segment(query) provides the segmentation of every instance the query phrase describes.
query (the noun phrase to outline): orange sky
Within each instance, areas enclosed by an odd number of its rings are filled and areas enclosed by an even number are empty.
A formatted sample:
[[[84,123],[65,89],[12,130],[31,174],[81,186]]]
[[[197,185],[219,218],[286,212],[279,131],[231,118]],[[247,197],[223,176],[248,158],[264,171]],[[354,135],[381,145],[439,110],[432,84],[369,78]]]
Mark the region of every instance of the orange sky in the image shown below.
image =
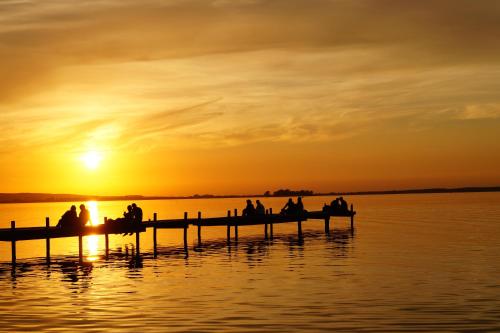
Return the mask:
[[[0,192],[38,192],[102,194],[184,195],[198,193],[259,193],[284,187],[331,191],[453,186],[500,185],[500,5],[498,1],[439,0],[407,1],[385,0],[273,0],[222,0],[154,1],[100,0],[80,2],[4,0],[0,2]],[[91,150],[103,158],[98,168],[88,169],[81,157]]]

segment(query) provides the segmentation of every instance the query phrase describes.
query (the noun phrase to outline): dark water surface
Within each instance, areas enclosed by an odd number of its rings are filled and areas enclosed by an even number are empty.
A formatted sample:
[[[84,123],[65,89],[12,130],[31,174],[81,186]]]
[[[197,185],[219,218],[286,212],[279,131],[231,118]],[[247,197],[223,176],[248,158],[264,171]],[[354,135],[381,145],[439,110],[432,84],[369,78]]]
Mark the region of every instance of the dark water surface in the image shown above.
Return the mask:
[[[18,267],[13,273],[10,266],[10,243],[0,243],[0,331],[63,331],[162,332],[169,331],[218,332],[231,331],[246,332],[341,331],[388,332],[393,331],[500,332],[500,193],[488,194],[449,194],[351,197],[358,212],[355,231],[351,232],[348,219],[334,219],[329,236],[325,234],[323,221],[308,221],[303,224],[304,240],[297,238],[297,224],[282,224],[275,226],[275,240],[264,241],[263,226],[240,227],[238,244],[226,245],[226,227],[203,228],[203,247],[196,248],[195,228],[189,228],[189,257],[182,250],[182,230],[163,230],[158,233],[160,253],[156,260],[152,255],[152,231],[141,234],[142,261],[138,262],[127,256],[136,241],[134,237],[110,236],[111,256],[107,262],[103,257],[103,236],[86,237],[83,242],[87,263],[79,267],[76,256],[78,245],[76,239],[52,240],[53,265],[48,269],[44,264],[44,241],[18,242]],[[206,200],[140,201],[146,220],[158,211],[160,218],[182,217],[184,210],[192,216],[200,210],[206,216],[226,215],[227,209],[242,208],[244,199],[214,199]],[[67,207],[67,203],[34,204],[0,205],[0,227],[9,227],[11,220],[16,220],[18,226],[43,225],[47,215],[54,224]],[[119,216],[127,203],[123,202],[89,203],[96,224],[105,217]],[[319,209],[330,197],[305,198],[306,209]],[[278,210],[284,199],[263,199],[266,206]]]

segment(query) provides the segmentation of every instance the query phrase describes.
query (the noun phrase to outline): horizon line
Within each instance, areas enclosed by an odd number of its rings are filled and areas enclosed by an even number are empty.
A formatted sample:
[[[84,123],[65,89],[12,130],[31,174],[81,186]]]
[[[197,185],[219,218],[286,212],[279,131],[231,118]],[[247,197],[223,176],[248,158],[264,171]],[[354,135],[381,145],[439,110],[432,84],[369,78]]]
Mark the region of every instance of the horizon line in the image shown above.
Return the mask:
[[[486,192],[500,192],[500,186],[466,186],[464,187],[438,187],[403,189],[377,190],[347,191],[316,192],[309,190],[297,190],[281,189],[276,191],[284,191],[283,195],[275,195],[271,191],[269,195],[261,194],[227,194],[223,195],[211,194],[174,195],[142,195],[138,194],[116,195],[97,195],[58,193],[28,192],[10,192],[0,193],[0,204],[17,203],[35,203],[54,202],[85,201],[110,201],[137,200],[156,200],[195,199],[204,199],[254,197],[278,197],[301,196],[317,196],[340,195],[380,195],[403,194],[421,194],[444,193],[463,193]],[[18,198],[22,196],[53,196],[44,198]]]

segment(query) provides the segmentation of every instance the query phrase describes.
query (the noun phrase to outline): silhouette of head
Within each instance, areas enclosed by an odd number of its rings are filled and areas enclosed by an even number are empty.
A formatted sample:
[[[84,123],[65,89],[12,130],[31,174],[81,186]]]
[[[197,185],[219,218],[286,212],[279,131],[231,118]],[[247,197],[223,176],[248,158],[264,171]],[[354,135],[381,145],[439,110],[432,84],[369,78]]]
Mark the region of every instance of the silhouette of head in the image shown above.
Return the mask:
[[[76,211],[76,206],[74,205],[72,205],[70,209],[72,210],[70,211]]]
[[[247,204],[251,204],[251,200],[247,199],[249,200],[246,200]]]
[[[131,206],[133,207],[131,208],[135,208],[138,206],[134,203],[133,202]]]
[[[297,199],[299,203],[300,202],[302,201],[302,197],[299,196]]]
[[[259,204],[260,204],[260,200],[256,200],[256,203]]]
[[[85,205],[83,204],[82,204],[79,206],[81,210],[85,209]]]
[[[130,205],[128,205],[127,208],[128,211],[131,211],[132,210],[132,206]]]
[[[288,202],[293,202],[293,199],[291,198],[289,198]]]

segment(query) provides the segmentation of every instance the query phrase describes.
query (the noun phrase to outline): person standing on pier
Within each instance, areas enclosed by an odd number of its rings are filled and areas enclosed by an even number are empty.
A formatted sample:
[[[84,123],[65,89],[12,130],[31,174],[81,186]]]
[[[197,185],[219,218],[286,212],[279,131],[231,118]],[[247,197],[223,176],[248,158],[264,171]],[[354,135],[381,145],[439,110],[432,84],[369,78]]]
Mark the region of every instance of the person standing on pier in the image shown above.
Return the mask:
[[[86,224],[90,221],[90,213],[86,208],[84,204],[81,204],[80,207],[80,212],[78,217],[79,225],[80,228],[84,228]]]

